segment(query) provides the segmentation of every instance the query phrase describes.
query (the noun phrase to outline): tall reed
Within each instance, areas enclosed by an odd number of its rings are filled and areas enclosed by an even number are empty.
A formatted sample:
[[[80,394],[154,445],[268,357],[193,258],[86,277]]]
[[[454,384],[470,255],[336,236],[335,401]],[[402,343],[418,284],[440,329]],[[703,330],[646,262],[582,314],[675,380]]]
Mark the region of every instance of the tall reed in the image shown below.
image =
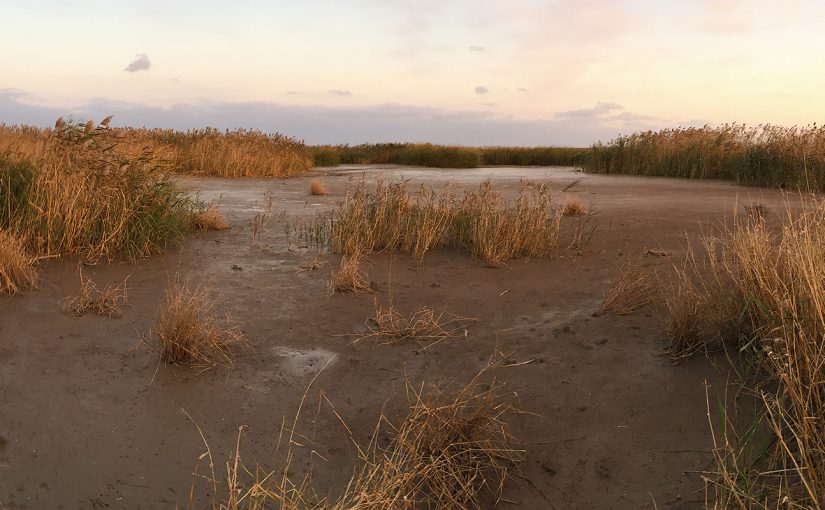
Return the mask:
[[[373,193],[363,180],[348,192],[333,217],[330,240],[333,250],[345,253],[380,251],[393,251],[411,254],[420,261],[432,249],[446,247],[468,252],[482,259],[490,266],[499,267],[515,257],[547,257],[552,255],[557,245],[562,210],[545,185],[525,184],[515,200],[507,200],[486,181],[476,190],[466,191],[460,199],[450,187],[437,191],[423,186],[414,192],[408,192],[405,182],[389,183],[381,180]]]
[[[726,124],[719,127],[681,128],[642,132],[618,137],[606,144],[600,143],[594,144],[583,160],[585,169],[596,172],[638,175],[726,179],[748,185],[810,190],[825,190],[825,126],[812,125],[787,127],[772,125],[749,126],[742,124]]]
[[[745,433],[732,429],[733,421],[723,415],[720,427],[714,427],[714,452],[718,467],[705,475],[712,494],[713,508],[821,508],[825,503],[825,259],[822,248],[825,244],[825,202],[808,200],[800,214],[787,210],[779,226],[774,229],[760,216],[738,219],[732,227],[705,240],[703,251],[692,255],[684,267],[677,268],[674,278],[664,290],[673,347],[676,353],[722,347],[743,353],[769,377],[769,383],[752,390],[763,410]],[[761,433],[771,436],[768,441],[756,442]]]

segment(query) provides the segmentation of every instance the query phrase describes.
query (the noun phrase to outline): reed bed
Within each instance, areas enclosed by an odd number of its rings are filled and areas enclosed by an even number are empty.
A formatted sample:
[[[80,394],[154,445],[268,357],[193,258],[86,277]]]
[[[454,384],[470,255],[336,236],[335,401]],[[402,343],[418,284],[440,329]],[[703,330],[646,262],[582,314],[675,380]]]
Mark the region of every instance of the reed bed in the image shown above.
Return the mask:
[[[825,259],[822,248],[825,242],[825,202],[807,200],[800,213],[787,208],[778,225],[773,227],[760,217],[737,218],[733,225],[718,234],[706,236],[701,251],[691,254],[684,266],[677,267],[672,280],[663,288],[673,352],[681,354],[710,349],[725,349],[743,354],[769,380],[750,390],[762,408],[756,418],[743,430],[737,428],[722,403],[718,424],[711,421],[717,469],[704,474],[709,494],[709,508],[787,509],[822,508],[825,503],[825,325]],[[709,418],[714,407],[708,398]]]
[[[583,159],[583,166],[591,172],[732,180],[747,185],[825,191],[825,126],[812,125],[787,127],[772,125],[749,126],[742,124],[726,124],[718,127],[681,128],[642,132],[618,137],[606,144],[600,143],[594,145]]]
[[[159,309],[157,321],[153,331],[145,342],[151,350],[157,352],[161,360],[171,365],[188,365],[207,368],[219,365],[231,365],[238,353],[249,344],[246,338],[234,324],[228,315],[221,317],[215,311],[215,302],[207,289],[201,286],[193,286],[186,280],[177,276],[165,292]]]
[[[531,166],[547,166],[551,165],[578,166],[588,149],[559,147],[469,147],[426,144],[394,143],[379,144],[345,145],[333,146],[327,145],[309,147],[315,167],[337,166],[341,164],[392,164],[447,168],[473,168],[484,165]]]
[[[356,445],[358,457],[352,478],[338,496],[330,496],[330,488],[325,486],[319,493],[313,490],[311,477],[296,481],[291,478],[290,464],[293,455],[295,429],[284,431],[289,440],[284,468],[268,471],[260,466],[246,467],[240,455],[241,434],[239,432],[235,453],[224,465],[225,475],[219,480],[209,448],[201,457],[209,460],[211,474],[195,476],[204,480],[211,495],[213,509],[227,510],[277,508],[284,510],[370,510],[434,508],[449,510],[481,509],[484,496],[499,500],[505,485],[525,455],[510,432],[506,420],[508,416],[519,412],[502,390],[503,385],[495,380],[485,382],[482,372],[456,392],[445,392],[434,386],[414,386],[407,380],[407,414],[402,420],[394,420],[384,414],[379,417],[368,445]],[[195,488],[193,483],[188,508],[194,508]]]
[[[184,132],[171,130],[141,130],[128,128],[123,130],[124,134],[135,139],[146,139],[159,146],[163,147],[169,159],[173,161],[178,172],[188,174],[216,176],[233,178],[246,177],[290,177],[309,172],[312,167],[312,160],[303,143],[280,133],[270,134],[255,130],[246,130],[242,129],[222,131],[211,128],[192,130]]]
[[[29,251],[39,257],[51,257],[69,254],[80,254],[92,260],[117,256],[142,257],[162,250],[168,242],[180,239],[191,227],[192,216],[199,206],[168,178],[168,165],[148,146],[132,154],[123,149],[120,135],[108,127],[108,119],[96,126],[92,122],[72,124],[59,119],[54,129],[45,130],[42,148],[27,161],[28,154],[18,152],[8,157],[0,157],[0,191],[4,192],[0,199],[0,228],[5,228],[19,237]]]
[[[391,183],[379,181],[374,192],[363,181],[348,191],[330,223],[332,232],[329,238],[333,250],[346,254],[360,250],[366,253],[377,251],[399,252],[411,254],[419,261],[432,249],[446,247],[468,252],[485,261],[490,267],[501,267],[512,259],[520,257],[551,257],[557,248],[562,211],[545,185],[525,184],[515,200],[507,200],[487,181],[481,184],[477,190],[466,191],[460,199],[450,187],[437,191],[422,186],[416,192],[407,192],[406,182]]]

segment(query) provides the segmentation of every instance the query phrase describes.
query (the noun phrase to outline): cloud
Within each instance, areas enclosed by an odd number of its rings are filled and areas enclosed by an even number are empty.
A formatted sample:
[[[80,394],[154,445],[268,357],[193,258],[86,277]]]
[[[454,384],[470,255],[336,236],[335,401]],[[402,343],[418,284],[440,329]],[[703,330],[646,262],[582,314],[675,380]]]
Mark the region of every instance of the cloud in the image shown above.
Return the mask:
[[[351,91],[347,90],[333,89],[335,90],[329,90],[328,93],[335,96],[341,97],[350,96],[352,95]]]
[[[481,85],[477,86],[476,86],[474,90],[476,94],[486,94],[490,91],[486,86]]]
[[[151,67],[151,63],[146,53],[136,55],[137,58],[128,64],[124,71],[131,72],[136,72],[145,70],[149,70]]]
[[[539,119],[521,119],[490,111],[461,111],[390,103],[368,106],[330,106],[288,105],[261,101],[252,102],[191,101],[163,107],[99,98],[92,99],[84,104],[61,108],[40,105],[23,91],[14,89],[0,90],[0,118],[9,123],[50,126],[59,116],[98,120],[114,114],[113,125],[124,126],[169,128],[183,130],[210,126],[219,129],[245,128],[284,133],[312,144],[346,144],[396,142],[427,142],[476,146],[493,145],[537,145],[586,146],[598,140],[609,140],[621,133],[676,126],[680,123],[638,115],[631,120],[630,112],[619,110],[611,103],[602,103],[600,108],[618,115]],[[621,115],[625,120],[616,120]]]
[[[576,118],[583,119],[606,116],[610,114],[611,112],[625,109],[620,105],[613,102],[597,102],[593,108],[589,108],[566,111],[558,112],[554,115],[554,118],[561,119],[571,119]]]
[[[468,50],[472,52],[487,52],[486,47],[479,45],[472,45],[468,47]]]
[[[522,87],[517,87],[518,92],[527,93],[530,91],[526,88]]]

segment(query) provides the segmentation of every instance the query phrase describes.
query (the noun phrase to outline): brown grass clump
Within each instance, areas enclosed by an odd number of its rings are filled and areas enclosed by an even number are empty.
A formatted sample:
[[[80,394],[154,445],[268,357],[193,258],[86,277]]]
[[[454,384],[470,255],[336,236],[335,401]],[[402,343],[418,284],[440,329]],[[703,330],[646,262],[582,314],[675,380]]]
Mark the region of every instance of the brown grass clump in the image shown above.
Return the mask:
[[[216,231],[229,229],[230,225],[223,215],[213,206],[209,206],[194,217],[194,228],[201,230],[211,230]]]
[[[619,276],[611,285],[605,293],[599,313],[610,313],[618,315],[627,315],[650,304],[654,295],[654,288],[652,280],[652,273],[641,268],[633,267],[628,263],[623,266]]]
[[[358,337],[356,342],[366,338],[374,338],[381,341],[381,345],[407,340],[415,340],[427,344],[420,350],[424,350],[444,340],[459,337],[466,337],[468,333],[466,327],[476,319],[458,316],[447,311],[446,307],[437,311],[430,307],[425,306],[407,316],[400,313],[391,301],[386,308],[380,304],[377,299],[374,301],[375,315],[367,321],[368,332]]]
[[[0,293],[14,294],[21,290],[34,287],[37,281],[37,274],[32,264],[32,260],[27,254],[21,240],[11,232],[0,229]]]
[[[344,255],[341,260],[338,271],[333,271],[328,285],[331,293],[336,291],[345,293],[372,292],[372,286],[366,273],[361,267],[364,257],[363,251],[358,250],[348,255]]]
[[[323,182],[318,178],[316,178],[311,181],[310,186],[310,194],[316,196],[324,196],[329,195],[329,191]]]
[[[79,316],[89,312],[110,318],[119,318],[123,316],[119,304],[127,304],[127,295],[126,280],[116,287],[108,286],[100,290],[91,279],[83,276],[82,269],[79,273],[81,285],[78,295],[64,298],[60,304],[61,311]]]
[[[241,331],[233,325],[229,317],[219,318],[214,311],[214,303],[207,289],[199,286],[193,288],[185,281],[177,277],[166,291],[159,309],[157,322],[152,335],[150,343],[159,354],[162,361],[176,365],[192,365],[209,367],[220,364],[231,364],[240,348],[246,346],[247,340]]]
[[[245,467],[240,456],[240,433],[234,456],[225,463],[226,478],[220,489],[209,449],[200,458],[209,458],[212,474],[206,477],[213,500],[212,507],[226,510],[276,508],[284,510],[370,510],[434,508],[449,510],[481,509],[481,496],[487,493],[500,500],[504,486],[526,453],[518,447],[505,421],[507,416],[518,412],[502,391],[502,384],[494,380],[487,385],[482,384],[482,372],[456,393],[447,393],[435,387],[417,387],[407,382],[407,414],[400,421],[381,414],[369,444],[363,447],[356,444],[359,459],[354,474],[342,493],[336,499],[315,495],[308,477],[297,483],[290,479],[294,429],[289,432],[289,448],[284,469],[267,472],[258,465],[253,469]],[[324,487],[322,494],[329,494],[329,487]],[[194,493],[190,490],[190,508]],[[215,496],[225,491],[225,497]]]
[[[825,503],[825,310],[825,260],[822,249],[825,244],[825,202],[808,201],[798,213],[787,210],[778,228],[772,228],[760,218],[737,219],[733,225],[720,233],[706,237],[702,252],[690,256],[684,266],[675,268],[673,277],[663,291],[674,352],[683,353],[697,350],[726,348],[743,354],[769,381],[750,390],[761,409],[754,420],[748,420],[746,434],[736,430],[737,423],[727,414],[720,415],[718,426],[711,421],[717,469],[704,475],[715,508],[821,508]],[[708,398],[709,418],[713,406]]]
[[[585,204],[580,198],[572,196],[567,196],[565,200],[563,212],[563,216],[579,216],[587,214],[588,210]]]

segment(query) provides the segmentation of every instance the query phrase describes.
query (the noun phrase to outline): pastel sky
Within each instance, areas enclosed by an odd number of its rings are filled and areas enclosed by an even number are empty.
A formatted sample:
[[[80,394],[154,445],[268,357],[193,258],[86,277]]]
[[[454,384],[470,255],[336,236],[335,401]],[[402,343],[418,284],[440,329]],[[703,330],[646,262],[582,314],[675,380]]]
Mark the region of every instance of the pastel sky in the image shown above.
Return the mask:
[[[210,125],[219,128],[247,127],[286,133],[312,143],[353,143],[391,141],[423,141],[477,145],[583,145],[640,129],[728,122],[806,124],[824,120],[825,98],[825,2],[818,0],[407,0],[234,0],[106,0],[1,0],[0,122],[49,125],[60,115],[98,119],[114,113],[114,124],[185,129]]]

